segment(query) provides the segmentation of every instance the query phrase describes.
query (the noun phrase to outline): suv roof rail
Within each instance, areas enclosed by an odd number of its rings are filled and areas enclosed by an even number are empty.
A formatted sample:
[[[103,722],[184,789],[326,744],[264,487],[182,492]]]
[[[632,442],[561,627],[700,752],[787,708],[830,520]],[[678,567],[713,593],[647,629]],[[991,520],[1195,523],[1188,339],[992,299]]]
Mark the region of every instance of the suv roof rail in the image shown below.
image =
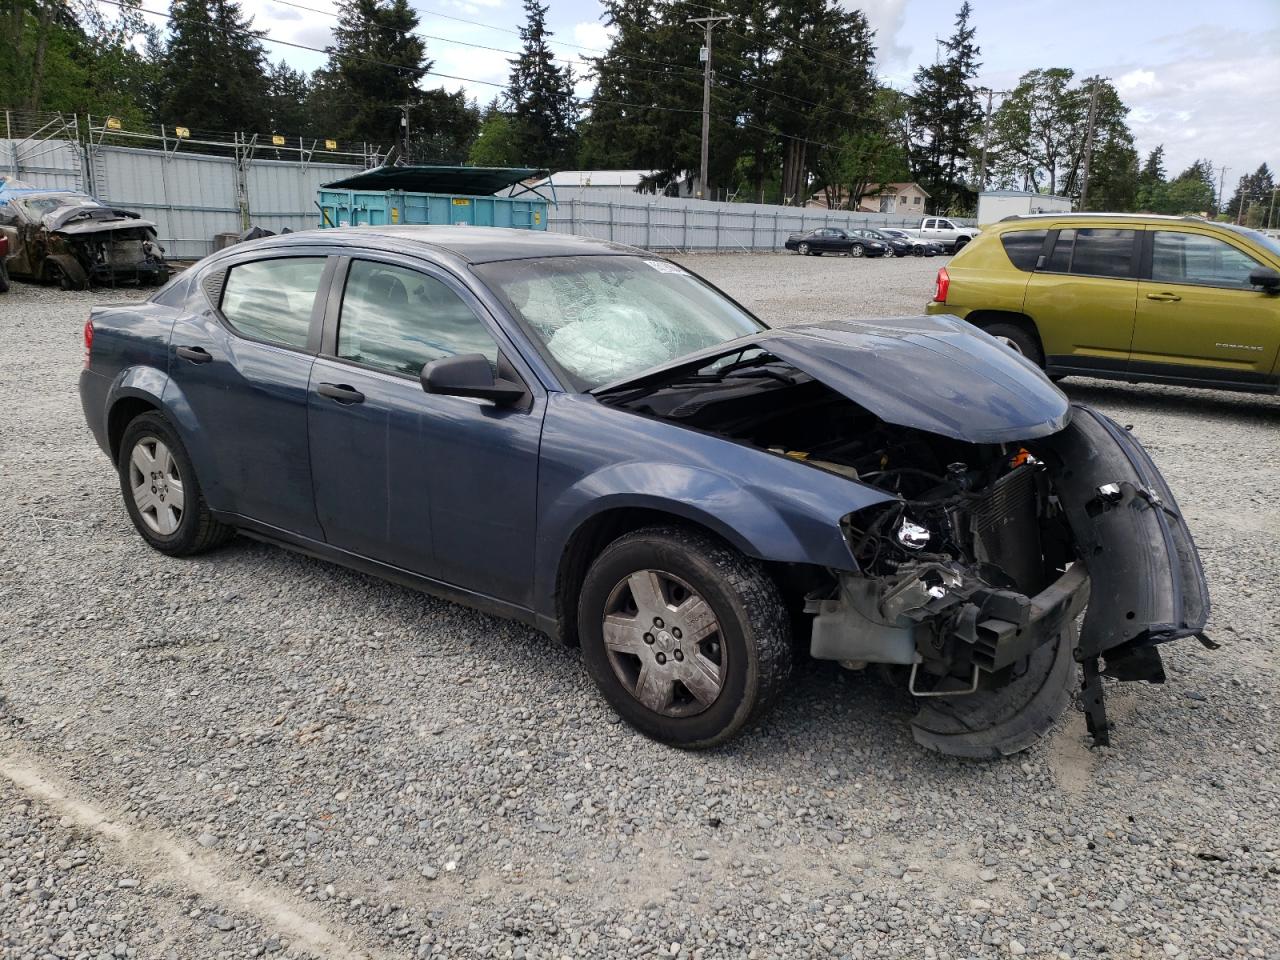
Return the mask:
[[[1102,211],[1063,211],[1022,214],[1010,214],[1001,219],[999,223],[1026,220],[1089,218],[1102,219],[1139,219],[1173,221],[1188,221],[1213,225],[1219,223],[1197,215],[1180,215],[1126,212],[1109,213]]]

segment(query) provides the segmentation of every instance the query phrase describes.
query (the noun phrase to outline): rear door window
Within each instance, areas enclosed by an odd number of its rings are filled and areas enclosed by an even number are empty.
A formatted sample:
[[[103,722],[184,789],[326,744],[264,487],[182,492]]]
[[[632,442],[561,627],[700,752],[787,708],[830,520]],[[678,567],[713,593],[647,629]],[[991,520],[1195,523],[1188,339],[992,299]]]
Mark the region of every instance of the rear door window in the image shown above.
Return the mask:
[[[426,362],[456,355],[480,353],[496,368],[498,345],[483,322],[461,298],[441,280],[424,273],[386,263],[358,260],[351,264],[339,318],[337,355],[344,359],[387,371],[417,377]]]
[[[1134,256],[1137,231],[1129,229],[1089,228],[1060,230],[1052,252],[1043,268],[1044,272],[1067,273],[1086,276],[1122,278],[1134,277]]]
[[[222,314],[237,332],[251,338],[298,349],[306,348],[309,336],[311,315],[326,261],[325,257],[288,257],[246,262],[235,265],[228,270],[220,305]]]
[[[1261,266],[1259,262],[1233,246],[1216,238],[1190,233],[1167,231],[1155,231],[1152,242],[1152,281],[1161,283],[1202,285],[1238,289],[1252,289],[1249,274]]]
[[[1045,228],[1038,230],[1024,230],[1010,231],[1001,235],[1001,241],[1005,251],[1013,265],[1020,270],[1031,272],[1035,269],[1048,232]]]

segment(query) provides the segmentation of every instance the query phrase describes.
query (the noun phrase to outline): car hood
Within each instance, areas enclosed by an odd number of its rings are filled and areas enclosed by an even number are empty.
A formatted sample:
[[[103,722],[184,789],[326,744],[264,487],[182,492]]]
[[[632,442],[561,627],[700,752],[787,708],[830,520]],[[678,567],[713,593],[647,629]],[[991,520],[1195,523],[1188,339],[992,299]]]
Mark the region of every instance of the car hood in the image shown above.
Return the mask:
[[[661,381],[676,372],[755,345],[799,369],[889,423],[973,443],[1000,443],[1044,437],[1062,430],[1071,417],[1068,399],[1028,360],[981,331],[949,315],[874,320],[833,321],[767,330],[688,356],[625,381],[608,384],[592,392],[597,394]]]

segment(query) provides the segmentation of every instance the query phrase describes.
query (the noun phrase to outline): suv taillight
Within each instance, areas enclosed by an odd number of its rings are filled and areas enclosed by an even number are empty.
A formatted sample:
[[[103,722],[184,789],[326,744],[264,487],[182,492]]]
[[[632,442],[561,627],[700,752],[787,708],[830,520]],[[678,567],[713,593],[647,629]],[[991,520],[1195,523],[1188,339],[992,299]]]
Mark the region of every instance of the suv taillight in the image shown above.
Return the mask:
[[[84,352],[84,358],[83,365],[86,370],[90,367],[92,345],[94,336],[94,329],[92,317],[85,324],[83,328]]]
[[[933,301],[941,303],[945,303],[947,299],[949,284],[949,276],[947,268],[943,267],[938,270],[935,283],[935,290],[933,296]]]

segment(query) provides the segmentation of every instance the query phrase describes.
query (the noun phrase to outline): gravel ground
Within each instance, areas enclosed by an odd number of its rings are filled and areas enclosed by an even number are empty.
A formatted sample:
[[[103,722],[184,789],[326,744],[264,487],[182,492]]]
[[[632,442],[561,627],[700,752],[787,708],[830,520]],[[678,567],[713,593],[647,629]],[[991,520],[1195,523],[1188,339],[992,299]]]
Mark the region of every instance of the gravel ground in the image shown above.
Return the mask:
[[[94,296],[19,286],[0,298],[0,934],[0,957],[754,957],[1280,957],[1280,791],[1277,787],[1277,686],[1280,400],[1067,380],[1067,391],[1134,425],[1177,491],[1199,541],[1214,593],[1216,654],[1187,641],[1168,648],[1169,686],[1113,689],[1114,748],[1090,751],[1075,712],[1038,748],[1003,762],[962,762],[925,754],[910,741],[906,694],[827,664],[803,666],[780,708],[728,747],[692,756],[651,744],[618,722],[592,690],[578,657],[525,628],[248,540],[196,560],[177,561],[148,550],[128,525],[112,470],[84,428],[76,391],[81,326]],[[688,258],[695,267],[771,319],[916,311],[941,260],[863,261],[746,256]]]

